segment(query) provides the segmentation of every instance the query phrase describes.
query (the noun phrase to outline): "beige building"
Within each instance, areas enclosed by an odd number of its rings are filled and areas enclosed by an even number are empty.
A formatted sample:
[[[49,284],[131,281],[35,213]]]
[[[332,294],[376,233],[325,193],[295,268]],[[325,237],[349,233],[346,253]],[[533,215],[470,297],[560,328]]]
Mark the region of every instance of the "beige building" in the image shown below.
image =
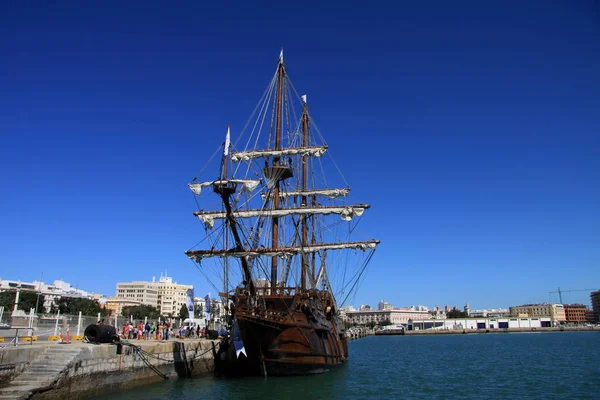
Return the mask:
[[[561,304],[555,304],[544,303],[540,304],[529,304],[518,306],[510,307],[510,315],[513,316],[526,318],[537,317],[550,317],[554,321],[561,322],[566,321],[566,316],[564,306]]]
[[[388,321],[392,324],[407,324],[409,320],[422,319],[430,319],[430,313],[426,311],[413,310],[409,308],[398,308],[400,309],[372,310],[346,311],[343,315],[343,320],[344,320],[351,324],[365,325],[373,322],[378,324],[384,321]]]
[[[116,284],[116,297],[123,298],[139,302],[139,304],[148,305],[155,307],[158,307],[158,283],[143,281],[135,281],[131,282],[121,282]]]
[[[158,307],[161,315],[168,316],[178,316],[181,308],[186,302],[187,293],[188,289],[193,289],[193,286],[173,283],[172,278],[166,276],[161,278],[157,284],[158,292]]]
[[[188,289],[193,289],[193,286],[174,283],[171,277],[161,276],[157,283],[153,278],[152,282],[142,281],[137,281],[125,283],[117,283],[116,293],[116,297],[138,302],[142,304],[156,307],[162,316],[177,316],[181,308],[186,302],[186,298]]]
[[[106,302],[105,307],[111,311],[111,315],[116,315],[121,316],[123,307],[130,306],[138,306],[142,304],[141,302],[134,300],[126,298],[120,297],[109,297]]]

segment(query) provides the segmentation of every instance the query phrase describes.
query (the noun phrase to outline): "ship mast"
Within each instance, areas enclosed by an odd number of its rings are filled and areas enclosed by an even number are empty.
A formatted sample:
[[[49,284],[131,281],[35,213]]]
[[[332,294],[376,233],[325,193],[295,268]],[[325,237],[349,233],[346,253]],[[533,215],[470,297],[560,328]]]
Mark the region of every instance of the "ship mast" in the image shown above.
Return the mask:
[[[232,233],[236,247],[235,248],[236,251],[243,251],[243,246],[242,241],[238,231],[237,222],[233,214],[233,210],[231,206],[230,197],[236,191],[236,183],[228,181],[227,174],[227,166],[229,157],[230,137],[230,125],[228,124],[226,139],[224,144],[223,159],[223,175],[220,180],[213,183],[213,190],[221,197],[226,210],[226,214],[225,227],[226,231],[224,241],[225,249],[229,250],[229,239],[227,229],[229,227]],[[246,258],[242,258],[241,261],[244,277],[245,284],[247,284],[251,295],[254,295],[255,291],[254,284],[252,280],[250,268],[249,264]],[[225,257],[224,264],[224,293],[228,293],[228,274],[229,266],[228,257]]]
[[[302,122],[303,132],[302,147],[308,147],[308,106],[306,102],[306,96],[302,97],[304,103],[303,107]],[[306,290],[306,278],[308,267],[308,255],[304,253],[302,255],[301,280],[301,289]],[[302,229],[301,246],[304,247],[308,244],[308,226],[307,215],[302,215]],[[307,170],[308,156],[305,154],[302,158],[302,191],[306,193],[307,187]],[[302,195],[301,206],[306,207],[307,205],[307,195]]]
[[[227,130],[226,139],[224,144],[223,159],[223,177],[220,179],[223,181],[227,181],[228,177],[228,161],[229,157],[230,137],[230,124],[227,124]],[[223,293],[227,294],[229,283],[228,285],[229,277],[229,258],[225,256],[223,266]],[[224,248],[227,249],[229,248],[229,235],[228,231],[229,225],[229,219],[226,219],[224,226]],[[227,299],[225,299],[225,304],[227,304]]]
[[[275,135],[275,150],[280,150],[281,146],[282,105],[284,72],[283,55],[283,51],[282,49],[280,56],[278,68],[278,86]],[[273,256],[271,260],[271,287],[273,292],[275,291],[277,283],[278,256]],[[272,248],[278,248],[278,227],[279,229],[278,217],[272,217]],[[273,209],[279,208],[279,194],[280,190],[279,185],[279,177],[275,172],[274,181]],[[276,171],[281,159],[276,156],[273,159],[272,167],[276,167],[272,170]]]

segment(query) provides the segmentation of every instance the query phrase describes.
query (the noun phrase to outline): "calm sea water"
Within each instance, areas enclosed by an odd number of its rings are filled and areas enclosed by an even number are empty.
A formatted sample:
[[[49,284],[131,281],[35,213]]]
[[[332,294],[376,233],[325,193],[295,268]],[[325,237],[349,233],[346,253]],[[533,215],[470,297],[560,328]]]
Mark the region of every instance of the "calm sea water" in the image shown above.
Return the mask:
[[[350,360],[346,366],[321,375],[304,377],[219,379],[211,376],[184,380],[172,380],[95,398],[115,400],[138,398],[151,399],[269,399],[273,398],[313,400],[324,399],[575,399],[600,399],[600,332],[558,332],[554,333],[488,334],[425,336],[392,336],[364,338],[350,343]]]

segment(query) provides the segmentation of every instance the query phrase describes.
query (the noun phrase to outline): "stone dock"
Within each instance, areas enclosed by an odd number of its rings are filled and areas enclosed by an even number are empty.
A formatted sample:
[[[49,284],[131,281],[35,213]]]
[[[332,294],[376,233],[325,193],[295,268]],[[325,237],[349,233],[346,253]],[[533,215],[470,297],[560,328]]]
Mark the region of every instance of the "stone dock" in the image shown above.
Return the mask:
[[[205,339],[188,339],[184,340],[155,341],[133,340],[130,345],[94,344],[79,342],[64,344],[49,342],[19,345],[18,347],[7,347],[0,349],[0,399],[76,399],[131,388],[137,386],[172,378],[184,378],[207,373],[213,369],[212,341]]]

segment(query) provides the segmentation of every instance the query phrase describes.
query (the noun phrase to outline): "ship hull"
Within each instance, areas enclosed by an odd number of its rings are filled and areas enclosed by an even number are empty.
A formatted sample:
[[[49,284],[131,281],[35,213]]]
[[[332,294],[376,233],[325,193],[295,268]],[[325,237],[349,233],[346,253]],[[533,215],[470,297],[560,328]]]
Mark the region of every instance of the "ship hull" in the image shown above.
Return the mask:
[[[236,317],[243,344],[244,352],[237,352],[232,337],[224,338],[215,355],[215,372],[230,376],[254,375],[263,376],[282,376],[320,374],[342,365],[346,362],[348,356],[345,335],[338,333],[336,322],[327,319],[327,315],[321,312],[321,307],[315,306],[313,301],[313,307],[288,307],[285,313],[277,313],[277,309],[262,315],[254,313],[238,313]],[[278,303],[295,305],[300,299],[287,299]],[[278,304],[276,300],[272,304]]]

